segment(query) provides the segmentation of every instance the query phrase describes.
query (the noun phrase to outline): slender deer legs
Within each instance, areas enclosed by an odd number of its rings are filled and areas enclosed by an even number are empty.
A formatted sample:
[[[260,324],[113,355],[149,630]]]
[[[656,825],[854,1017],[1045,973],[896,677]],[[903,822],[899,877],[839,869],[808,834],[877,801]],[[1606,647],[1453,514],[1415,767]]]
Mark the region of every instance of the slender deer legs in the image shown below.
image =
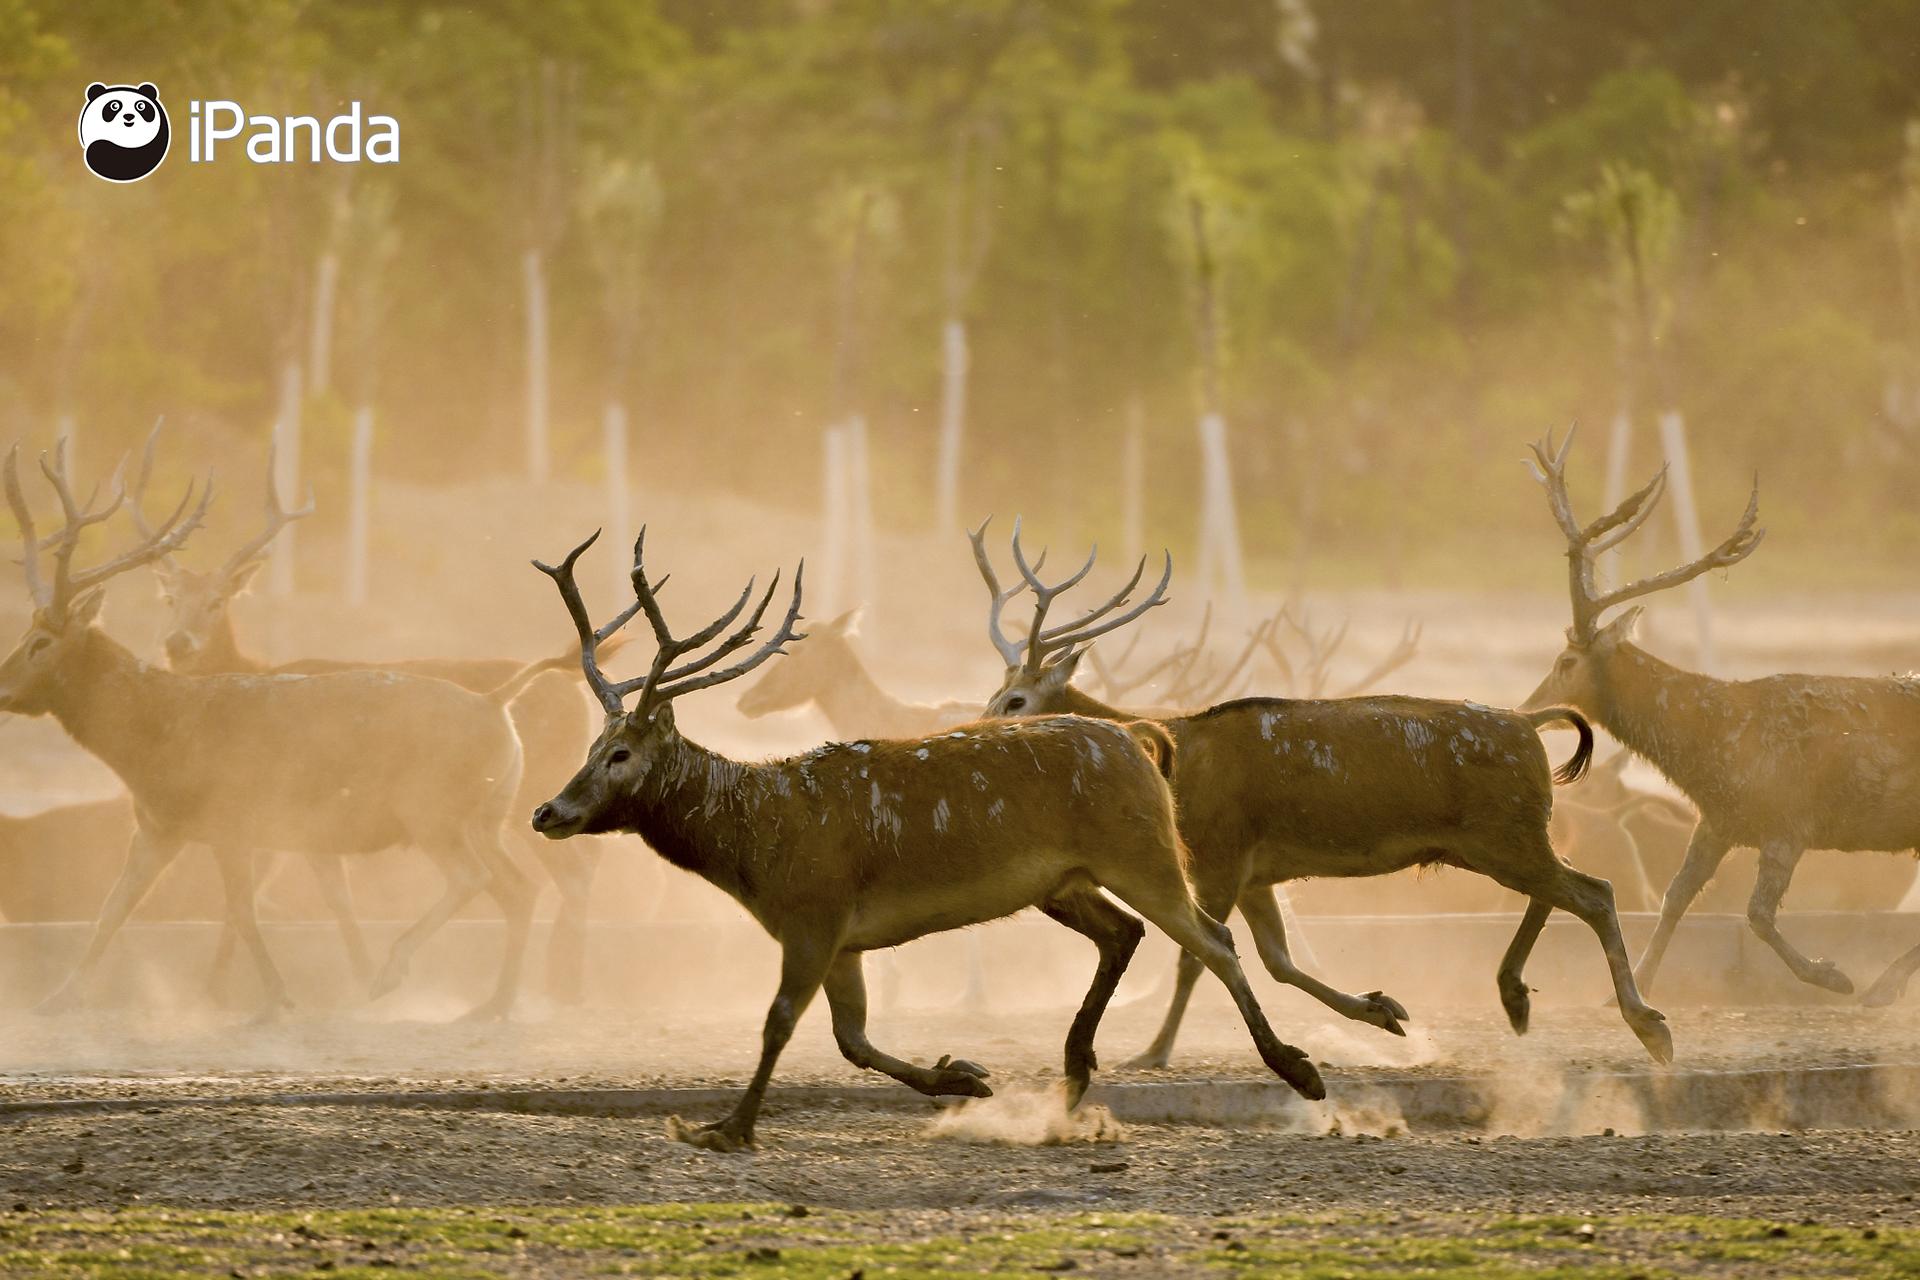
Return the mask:
[[[985,1082],[987,1071],[970,1062],[944,1055],[933,1068],[920,1067],[883,1053],[873,1046],[866,1036],[867,1000],[862,953],[843,951],[836,955],[824,980],[836,1043],[845,1059],[861,1069],[877,1070],[925,1095],[991,1097],[991,1089]]]
[[[1893,962],[1862,998],[1862,1003],[1869,1007],[1884,1007],[1897,1001],[1904,994],[1910,979],[1920,967],[1920,946],[1916,946]]]
[[[1524,966],[1552,910],[1551,904],[1538,898],[1529,900],[1520,924],[1503,957],[1497,973],[1497,983],[1501,1002],[1515,1034],[1524,1035],[1528,1030],[1530,1018],[1530,990],[1523,978]]]
[[[1855,986],[1831,960],[1811,960],[1795,948],[1778,929],[1775,918],[1804,849],[1792,843],[1781,841],[1768,843],[1760,852],[1756,882],[1748,907],[1747,917],[1752,930],[1775,951],[1801,981],[1841,994],[1851,994]]]
[[[1700,892],[1711,879],[1732,846],[1702,819],[1695,828],[1682,864],[1665,892],[1658,921],[1635,971],[1636,983],[1647,992],[1652,991],[1657,973],[1674,930]]]
[[[179,854],[183,841],[142,828],[137,829],[130,843],[127,860],[101,911],[83,956],[70,976],[35,1008],[39,1012],[58,1012],[78,1004],[106,949],[165,868]]]
[[[452,846],[443,838],[437,843],[422,842],[421,846],[440,869],[444,880],[442,894],[415,923],[410,926],[393,942],[386,959],[370,988],[370,997],[377,998],[391,992],[402,983],[416,951],[475,895],[488,885],[486,868],[457,841]]]
[[[363,933],[355,913],[353,897],[343,857],[320,854],[307,859],[326,909],[336,922],[356,984],[363,992],[370,986],[373,976],[373,966]]]
[[[1403,1022],[1412,1020],[1402,1004],[1377,990],[1360,996],[1341,992],[1299,969],[1291,958],[1284,921],[1273,886],[1250,886],[1241,893],[1236,902],[1254,937],[1258,954],[1271,976],[1279,982],[1296,987],[1346,1017],[1404,1036]]]
[[[1194,989],[1204,966],[1199,958],[1183,949],[1178,956],[1171,998],[1160,1026],[1148,1047],[1123,1065],[1130,1070],[1163,1068],[1167,1066]],[[1235,885],[1206,883],[1198,886],[1195,890],[1200,909],[1215,919],[1223,919],[1233,909],[1236,889]],[[1200,866],[1208,865],[1204,859],[1195,859]]]
[[[559,899],[547,948],[547,989],[550,996],[561,1004],[579,1004],[584,998],[591,887],[597,870],[601,851],[593,842],[583,841],[564,847],[540,840],[540,847],[532,850],[558,891]]]
[[[251,849],[222,847],[213,850],[215,862],[221,877],[225,899],[227,933],[245,947],[253,959],[262,987],[262,998],[259,1013],[262,1018],[270,1018],[291,1007],[291,1001],[259,927],[255,898],[256,888],[254,859]]]
[[[487,874],[486,890],[501,909],[507,926],[502,965],[492,994],[463,1016],[464,1020],[477,1021],[504,1018],[510,1013],[519,986],[531,926],[534,898],[534,889],[502,847],[498,829],[475,828],[466,834],[466,846]]]
[[[1070,1028],[1065,1047],[1065,1073],[1068,1108],[1076,1107],[1089,1087],[1092,1071],[1098,1066],[1093,1045],[1097,1029],[1114,992],[1146,929],[1139,920],[1123,912],[1093,889],[1066,893],[1041,905],[1046,915],[1091,939],[1100,952],[1095,977]]]
[[[738,1151],[752,1146],[755,1122],[776,1062],[804,1011],[821,986],[833,962],[836,947],[809,938],[791,936],[783,942],[781,982],[764,1024],[762,1052],[756,1071],[735,1109],[723,1120],[695,1128],[674,1119],[669,1122],[669,1134],[677,1139],[707,1150],[722,1152]]]

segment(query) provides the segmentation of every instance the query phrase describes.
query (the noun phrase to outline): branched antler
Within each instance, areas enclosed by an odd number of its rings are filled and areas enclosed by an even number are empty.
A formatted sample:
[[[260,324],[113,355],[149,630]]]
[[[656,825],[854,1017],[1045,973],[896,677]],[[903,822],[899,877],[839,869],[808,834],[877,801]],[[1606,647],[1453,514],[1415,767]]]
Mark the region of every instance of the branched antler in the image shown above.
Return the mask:
[[[984,543],[984,534],[991,521],[990,515],[978,529],[970,532],[969,536],[978,568],[989,589],[992,599],[988,620],[988,631],[990,640],[1009,667],[1021,665],[1024,649],[1020,642],[1009,639],[1002,630],[1001,619],[1005,603],[1027,588],[1024,580],[1003,591],[1000,586]]]
[[[1569,581],[1573,618],[1571,637],[1581,644],[1593,639],[1604,611],[1626,601],[1687,582],[1713,569],[1729,567],[1750,555],[1764,538],[1765,530],[1753,528],[1757,518],[1758,484],[1756,476],[1747,506],[1732,535],[1698,559],[1602,594],[1597,585],[1596,560],[1644,525],[1665,492],[1668,471],[1665,466],[1647,483],[1608,514],[1582,528],[1574,512],[1565,477],[1565,463],[1575,432],[1571,429],[1556,450],[1551,432],[1541,441],[1530,446],[1529,470],[1546,492],[1552,513],[1568,542]]]
[[[1052,585],[1037,577],[1047,558],[1045,550],[1030,564],[1021,545],[1021,520],[1016,516],[1012,538],[1012,555],[1024,584],[1036,598],[1025,646],[1006,637],[1000,627],[1000,611],[1019,588],[1002,592],[983,543],[985,524],[972,534],[978,566],[993,598],[989,621],[989,634],[1009,666],[1020,665],[1032,673],[1041,670],[1051,656],[1081,646],[1138,618],[1148,610],[1166,602],[1165,591],[1170,582],[1172,569],[1170,551],[1166,556],[1164,574],[1148,596],[1117,616],[1109,616],[1126,604],[1143,577],[1147,562],[1143,555],[1128,583],[1106,601],[1072,621],[1048,628],[1045,621],[1054,599],[1086,579],[1097,559],[1097,545],[1079,570]]]
[[[676,667],[673,662],[712,643],[731,627],[752,598],[755,583],[751,580],[731,608],[707,626],[683,638],[673,636],[656,598],[668,578],[649,583],[643,566],[644,526],[636,539],[630,576],[636,599],[604,626],[593,627],[575,579],[574,568],[579,557],[598,540],[600,530],[572,550],[557,568],[535,560],[533,565],[554,580],[581,640],[583,673],[590,688],[610,715],[623,714],[625,699],[637,691],[641,695],[635,709],[638,714],[680,696],[742,676],[784,649],[784,644],[806,637],[794,629],[800,617],[804,561],[796,569],[791,604],[777,631],[745,659],[718,671],[710,670],[720,661],[750,644],[761,629],[762,620],[779,584],[778,572],[746,621],[710,651]],[[645,613],[657,641],[656,654],[647,675],[617,682],[607,679],[598,666],[599,648],[637,614]]]
[[[18,478],[18,445],[10,449],[4,467],[4,489],[22,537],[22,570],[35,606],[56,623],[65,619],[67,609],[78,595],[127,570],[159,560],[177,550],[204,519],[213,495],[211,475],[201,487],[198,504],[194,504],[195,486],[191,481],[178,505],[158,528],[140,527],[141,541],[137,546],[93,568],[75,571],[73,560],[85,530],[110,518],[127,502],[120,468],[116,468],[112,497],[103,505],[95,505],[100,492],[97,484],[84,504],[76,500],[69,477],[66,441],[58,441],[51,455],[42,455],[38,464],[62,507],[63,525],[44,540],[39,539]],[[53,568],[51,583],[42,576],[39,558],[41,550],[52,550]]]

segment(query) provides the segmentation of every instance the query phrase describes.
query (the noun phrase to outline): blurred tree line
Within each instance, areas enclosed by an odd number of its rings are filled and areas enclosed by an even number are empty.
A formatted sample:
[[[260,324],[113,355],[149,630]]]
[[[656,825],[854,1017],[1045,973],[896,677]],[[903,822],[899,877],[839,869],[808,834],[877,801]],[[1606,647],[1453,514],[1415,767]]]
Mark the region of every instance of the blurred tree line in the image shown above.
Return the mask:
[[[0,427],[38,441],[67,419],[90,445],[131,443],[156,415],[256,440],[274,416],[283,365],[305,359],[309,473],[338,468],[355,404],[377,405],[383,470],[422,479],[518,471],[525,425],[525,262],[538,250],[551,300],[553,460],[561,478],[596,473],[603,403],[631,407],[639,487],[712,483],[796,505],[816,501],[819,428],[852,405],[870,418],[884,524],[924,525],[935,478],[944,320],[962,311],[972,339],[961,515],[1022,506],[1068,526],[1117,529],[1123,432],[1144,424],[1152,538],[1187,538],[1196,477],[1196,208],[1205,214],[1242,519],[1256,559],[1372,578],[1474,572],[1518,533],[1545,539],[1519,443],[1569,419],[1604,424],[1623,399],[1615,281],[1583,209],[1625,180],[1656,192],[1673,225],[1658,301],[1662,365],[1690,424],[1706,520],[1716,522],[1759,467],[1775,562],[1802,529],[1890,562],[1920,545],[1920,134],[1920,6],[1889,0],[1816,7],[1787,0],[1206,0],[481,0],[466,4],[296,0],[0,0]],[[356,99],[402,123],[399,165],[187,163],[188,101],[232,98],[258,114],[331,116]],[[86,84],[156,81],[174,122],[173,154],[151,180],[116,188],[84,172],[73,133]],[[336,291],[326,369],[313,369],[316,291]],[[1636,472],[1655,457],[1650,424],[1636,449]]]

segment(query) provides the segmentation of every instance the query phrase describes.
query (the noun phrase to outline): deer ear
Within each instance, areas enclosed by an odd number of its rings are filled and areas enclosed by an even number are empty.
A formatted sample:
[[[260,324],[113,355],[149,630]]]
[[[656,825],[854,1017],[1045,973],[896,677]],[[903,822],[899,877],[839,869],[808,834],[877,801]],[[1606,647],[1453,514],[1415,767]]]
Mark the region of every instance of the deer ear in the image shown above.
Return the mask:
[[[844,636],[857,636],[865,606],[855,606],[832,620],[824,629],[828,632]]]
[[[649,716],[647,723],[664,730],[672,731],[675,727],[675,720],[673,707],[670,702],[657,707]]]
[[[176,569],[172,563],[164,558],[151,563],[150,567],[154,573],[161,595],[169,598],[177,585]]]
[[[266,562],[265,557],[257,557],[244,563],[234,571],[230,578],[230,595],[237,596],[245,593],[249,588],[254,577]]]
[[[1610,643],[1633,639],[1640,618],[1644,612],[1644,606],[1635,605],[1626,609],[1602,628],[1596,638],[1605,640]]]
[[[106,587],[102,585],[85,592],[76,598],[68,607],[66,624],[68,629],[84,628],[93,624],[99,617],[105,597]]]
[[[1081,659],[1088,650],[1086,647],[1072,650],[1049,665],[1042,674],[1042,682],[1048,689],[1060,689],[1066,687],[1073,678]]]

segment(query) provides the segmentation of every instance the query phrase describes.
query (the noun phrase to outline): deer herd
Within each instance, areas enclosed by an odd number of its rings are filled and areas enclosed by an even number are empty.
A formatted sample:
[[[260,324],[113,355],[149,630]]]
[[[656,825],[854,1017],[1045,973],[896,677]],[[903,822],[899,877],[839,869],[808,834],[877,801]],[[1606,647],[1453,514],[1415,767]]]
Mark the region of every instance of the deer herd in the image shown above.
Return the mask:
[[[1351,994],[1318,979],[1290,950],[1285,887],[1435,866],[1471,871],[1526,900],[1495,982],[1514,1032],[1529,1028],[1528,956],[1555,908],[1582,921],[1600,943],[1621,1018],[1657,1063],[1674,1053],[1666,1019],[1646,1001],[1677,924],[1733,847],[1759,851],[1748,921],[1800,980],[1842,994],[1855,988],[1833,963],[1807,958],[1780,930],[1777,910],[1807,849],[1910,851],[1920,842],[1920,679],[1787,675],[1733,682],[1674,667],[1633,643],[1636,600],[1742,561],[1758,547],[1757,491],[1731,535],[1695,561],[1607,590],[1600,560],[1646,524],[1665,491],[1665,470],[1609,513],[1582,525],[1564,475],[1569,439],[1533,445],[1531,466],[1566,543],[1572,612],[1564,649],[1520,708],[1368,692],[1415,656],[1417,628],[1354,684],[1334,682],[1331,661],[1344,636],[1285,610],[1251,628],[1236,653],[1214,657],[1209,610],[1194,640],[1136,664],[1142,619],[1169,599],[1171,555],[1150,584],[1144,556],[1116,592],[1066,618],[1054,608],[1093,573],[1097,556],[1051,579],[1013,522],[1005,586],[982,525],[968,536],[987,593],[985,630],[1005,669],[990,698],[920,706],[891,697],[858,657],[853,613],[802,633],[803,564],[691,631],[670,626],[641,535],[631,550],[631,600],[596,625],[574,574],[598,533],[539,571],[551,579],[577,638],[540,661],[265,662],[247,654],[229,612],[283,529],[312,510],[283,507],[270,480],[262,529],[208,573],[179,560],[213,501],[212,479],[190,485],[162,519],[148,516],[154,437],[131,479],[81,500],[63,446],[38,461],[57,514],[43,536],[12,450],[3,471],[32,612],[25,634],[0,664],[0,712],[50,718],[122,781],[128,798],[0,821],[1,856],[72,866],[116,832],[128,848],[77,964],[40,1008],[82,1003],[109,944],[186,845],[210,849],[225,896],[216,970],[243,949],[257,972],[267,1015],[289,1003],[255,907],[261,859],[299,854],[337,926],[356,980],[374,997],[398,987],[421,946],[474,897],[489,898],[505,924],[497,976],[469,1017],[502,1018],[515,1006],[540,874],[560,895],[545,971],[554,997],[578,1001],[584,981],[588,904],[603,843],[572,837],[634,833],[670,864],[700,876],[739,902],[779,946],[779,976],[754,1077],[728,1117],[675,1135],[714,1151],[747,1147],[777,1059],[806,1007],[823,989],[841,1054],[927,1095],[988,1096],[987,1071],[951,1053],[925,1067],[881,1051],[868,1038],[864,954],[1033,908],[1094,943],[1099,962],[1064,1044],[1067,1105],[1078,1105],[1095,1069],[1094,1035],[1149,922],[1181,952],[1165,1020],[1134,1066],[1166,1066],[1202,967],[1226,986],[1264,1064],[1306,1098],[1326,1094],[1314,1062],[1270,1028],[1224,923],[1239,912],[1266,972],[1346,1017],[1401,1035],[1410,1013],[1382,990]],[[1622,938],[1613,885],[1555,852],[1571,812],[1693,825],[1637,969]],[[749,717],[815,704],[843,739],[785,759],[738,761],[693,740],[676,726],[676,702],[765,667],[738,702]],[[444,882],[434,903],[374,962],[355,916],[348,860],[409,847],[427,855]],[[162,664],[149,664],[96,625],[108,581],[143,566],[156,576],[167,611]],[[1593,762],[1596,724],[1626,749],[1592,771],[1607,800],[1555,803],[1554,786],[1579,784]],[[652,637],[644,673],[617,681],[602,671],[638,617]],[[1897,1000],[1920,963],[1916,945],[1867,988],[1867,1005]],[[1697,810],[1621,783],[1630,758],[1658,769]],[[0,886],[8,919],[37,919],[61,884],[57,871],[32,895]],[[79,553],[122,516],[128,549],[87,565]],[[1539,731],[1568,725],[1579,745],[1553,768]],[[1656,889],[1637,861],[1621,888],[1636,906]],[[1111,658],[1093,642],[1125,629],[1132,638]],[[604,712],[597,736],[590,731],[581,684]]]

